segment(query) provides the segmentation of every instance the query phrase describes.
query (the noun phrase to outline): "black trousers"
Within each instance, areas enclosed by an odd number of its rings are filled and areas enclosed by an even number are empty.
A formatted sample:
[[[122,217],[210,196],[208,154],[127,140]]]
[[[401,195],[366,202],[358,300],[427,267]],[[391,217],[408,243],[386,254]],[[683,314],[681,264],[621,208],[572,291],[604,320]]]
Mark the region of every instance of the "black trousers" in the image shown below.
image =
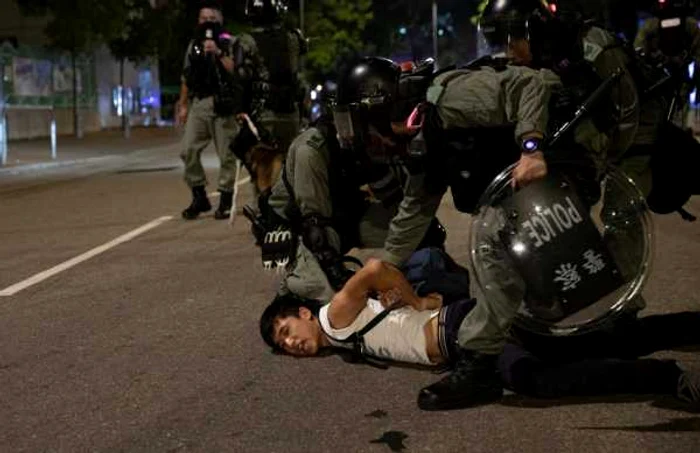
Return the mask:
[[[569,396],[590,396],[614,394],[675,394],[681,370],[673,360],[639,358],[658,351],[700,345],[700,313],[686,312],[676,314],[660,315],[637,318],[631,315],[620,318],[607,329],[572,337],[546,337],[516,329],[499,360],[499,367],[506,387],[518,393],[536,397],[549,398]]]

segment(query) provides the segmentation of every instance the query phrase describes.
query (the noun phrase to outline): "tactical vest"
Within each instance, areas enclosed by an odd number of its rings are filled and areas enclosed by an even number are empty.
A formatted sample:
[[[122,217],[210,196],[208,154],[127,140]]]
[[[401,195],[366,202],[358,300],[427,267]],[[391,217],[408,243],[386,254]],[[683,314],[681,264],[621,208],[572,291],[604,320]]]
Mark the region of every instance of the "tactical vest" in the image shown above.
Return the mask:
[[[298,90],[298,77],[300,53],[301,46],[297,37],[284,27],[271,27],[252,30],[251,35],[256,43],[260,59],[264,68],[258,72],[259,79],[253,81],[253,89],[255,101],[264,103],[264,108],[279,113],[290,113],[294,111]]]
[[[336,132],[328,125],[320,123],[314,127],[321,133],[310,137],[306,144],[320,153],[325,146],[329,156],[328,180],[332,211],[331,218],[325,221],[339,234],[341,241],[341,254],[345,254],[352,248],[359,244],[359,238],[358,223],[367,208],[367,203],[364,195],[360,188],[362,183],[358,178],[358,174],[352,165],[348,165],[339,146],[334,138],[328,138]],[[300,229],[302,220],[299,208],[290,192],[290,198],[285,212],[287,217],[296,229]]]

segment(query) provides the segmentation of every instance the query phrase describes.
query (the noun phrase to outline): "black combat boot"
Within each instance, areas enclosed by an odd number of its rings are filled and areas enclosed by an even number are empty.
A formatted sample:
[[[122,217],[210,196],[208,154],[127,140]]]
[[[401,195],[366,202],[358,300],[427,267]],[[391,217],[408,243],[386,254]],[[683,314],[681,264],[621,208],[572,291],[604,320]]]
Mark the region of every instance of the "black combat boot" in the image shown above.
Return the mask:
[[[197,218],[199,214],[211,210],[211,205],[208,199],[204,186],[196,186],[192,188],[193,199],[189,207],[182,212],[182,216],[184,219],[191,220]]]
[[[497,366],[497,355],[488,355],[463,351],[463,356],[456,364],[454,369],[450,375],[435,383],[422,389],[418,396],[418,405],[420,409],[430,411],[466,408],[487,404],[500,400],[503,392],[502,384]]]
[[[220,199],[219,206],[214,214],[214,218],[218,220],[228,219],[230,216],[230,212],[232,207],[233,193],[229,191],[220,191]]]

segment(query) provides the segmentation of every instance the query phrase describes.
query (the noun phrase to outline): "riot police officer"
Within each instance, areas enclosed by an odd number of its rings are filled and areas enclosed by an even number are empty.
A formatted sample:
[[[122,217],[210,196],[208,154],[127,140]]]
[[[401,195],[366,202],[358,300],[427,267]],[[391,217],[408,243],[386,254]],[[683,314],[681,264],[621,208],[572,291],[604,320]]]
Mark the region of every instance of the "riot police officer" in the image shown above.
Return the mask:
[[[401,172],[387,163],[370,161],[366,154],[354,154],[341,149],[331,116],[325,115],[296,138],[289,149],[282,173],[270,193],[262,193],[259,199],[260,216],[258,224],[264,227],[256,232],[266,267],[283,267],[282,292],[327,302],[352,274],[346,265],[346,253],[353,248],[381,248],[387,235],[389,223],[403,197]],[[430,230],[421,246],[443,247],[446,234],[437,219],[433,219]],[[287,228],[291,235],[284,236],[283,228]]]
[[[249,70],[247,84],[252,119],[272,136],[282,150],[287,150],[294,138],[298,135],[300,127],[299,105],[302,95],[299,73],[301,56],[306,52],[306,41],[299,30],[291,29],[284,23],[287,7],[286,2],[282,0],[248,0],[246,4],[246,15],[254,27],[241,43],[242,46],[252,48],[238,54],[237,59],[244,60],[239,64]],[[245,61],[251,58],[255,61]]]
[[[195,37],[189,44],[185,58],[180,98],[178,105],[178,122],[185,125],[183,144],[184,148],[181,157],[185,165],[185,180],[192,191],[192,203],[181,213],[184,219],[194,219],[201,213],[209,211],[211,206],[206,193],[206,175],[201,162],[201,153],[212,140],[220,160],[218,187],[221,196],[219,206],[215,213],[215,219],[227,219],[231,210],[236,164],[236,158],[228,151],[228,145],[238,132],[239,128],[235,115],[243,111],[242,94],[235,80],[232,53],[232,40],[222,27],[223,19],[219,3],[213,0],[206,0],[201,3]]]
[[[406,122],[407,110],[401,96],[400,69],[390,60],[369,57],[360,61],[343,72],[339,80],[335,121],[343,145],[347,148],[363,149],[375,158],[400,158],[406,166],[409,174],[404,197],[397,214],[392,220],[389,235],[385,243],[385,261],[398,264],[404,261],[422,239],[449,186],[456,208],[463,212],[470,212],[476,207],[479,197],[494,177],[509,165],[516,163],[513,175],[515,184],[520,187],[546,176],[549,170],[542,151],[548,120],[548,105],[552,88],[560,83],[552,72],[513,66],[488,66],[448,71],[434,77],[429,86],[425,100]],[[503,395],[496,368],[496,357],[502,350],[507,330],[520,304],[508,297],[486,298],[477,295],[477,307],[462,321],[458,341],[463,355],[455,371],[445,379],[423,389],[418,398],[419,407],[429,410],[466,407],[493,402]],[[508,281],[498,282],[507,286]]]
[[[689,0],[665,0],[657,2],[653,12],[654,16],[644,22],[635,39],[634,45],[643,51],[647,57],[655,60],[664,65],[674,78],[677,86],[687,82],[687,68],[689,63],[700,60],[700,32],[697,20],[692,17],[694,12],[694,3]]]
[[[621,70],[618,80],[612,87],[606,102],[599,103],[591,114],[588,122],[584,121],[574,135],[576,142],[597,156],[596,163],[601,170],[607,163],[619,161],[632,144],[637,131],[640,105],[637,86],[630,70],[630,58],[614,35],[586,20],[582,15],[563,4],[537,0],[517,0],[497,1],[491,0],[486,6],[479,20],[479,31],[490,52],[503,52],[512,63],[550,69],[560,77],[563,86],[557,96],[557,101],[551,116],[555,118],[569,118],[574,110],[609,77]],[[556,128],[556,122],[549,127]]]

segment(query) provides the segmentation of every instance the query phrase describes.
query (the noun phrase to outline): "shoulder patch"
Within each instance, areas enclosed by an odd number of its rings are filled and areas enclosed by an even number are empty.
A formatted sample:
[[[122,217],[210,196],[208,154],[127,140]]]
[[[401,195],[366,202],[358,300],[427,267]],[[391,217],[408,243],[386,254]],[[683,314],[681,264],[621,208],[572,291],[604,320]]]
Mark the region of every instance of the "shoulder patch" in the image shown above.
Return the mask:
[[[590,62],[594,62],[600,54],[604,50],[602,46],[589,41],[584,41],[584,59]]]
[[[311,133],[310,133],[306,141],[307,144],[312,147],[316,149],[320,149],[325,143],[326,140],[322,133],[315,131]]]

